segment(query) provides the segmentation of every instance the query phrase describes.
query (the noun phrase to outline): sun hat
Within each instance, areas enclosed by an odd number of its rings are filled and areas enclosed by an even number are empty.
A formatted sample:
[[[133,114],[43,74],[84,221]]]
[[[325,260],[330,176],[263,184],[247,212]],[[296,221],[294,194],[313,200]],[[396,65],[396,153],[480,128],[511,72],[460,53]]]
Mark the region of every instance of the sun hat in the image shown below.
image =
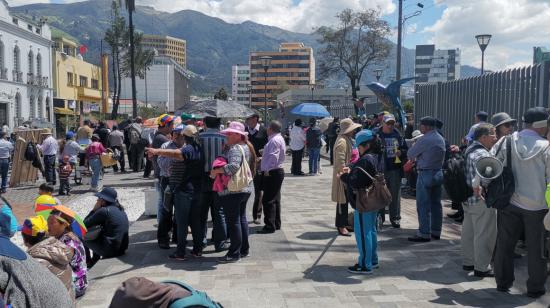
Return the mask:
[[[355,146],[357,147],[361,144],[368,141],[372,140],[374,137],[374,135],[372,131],[367,129],[363,130],[360,131],[360,132],[356,134],[355,139]]]
[[[384,123],[385,123],[392,122],[390,121],[396,122],[395,116],[392,114],[387,114],[385,115],[384,116]]]
[[[21,231],[24,234],[29,236],[36,237],[40,235],[45,235],[48,231],[48,227],[46,219],[42,216],[38,215],[39,216],[35,216],[27,218],[23,223]]]
[[[494,114],[491,119],[491,124],[495,127],[509,123],[513,123],[513,124],[517,123],[517,120],[512,118],[511,117],[510,115],[505,112],[499,112],[501,113]]]
[[[181,132],[182,135],[184,135],[188,137],[192,137],[198,133],[198,132],[197,128],[193,125],[187,125]]]
[[[239,122],[230,122],[227,128],[221,131],[220,133],[225,135],[229,133],[235,133],[240,134],[244,136],[247,136],[248,134],[245,130],[244,124],[243,124]]]
[[[51,214],[55,215],[57,219],[69,225],[71,225],[74,220],[76,216],[75,212],[69,208],[63,205],[58,205],[54,206]]]
[[[100,199],[104,200],[110,203],[112,203],[116,202],[117,198],[117,193],[115,189],[109,187],[105,187],[99,192],[95,194],[96,197]]]
[[[166,114],[161,114],[157,119],[157,123],[160,127],[164,127],[169,125],[174,121],[174,117],[170,115]]]
[[[344,135],[349,133],[353,131],[358,128],[362,127],[361,124],[355,123],[351,120],[352,119],[347,118],[340,121],[340,135]]]
[[[45,135],[50,135],[52,134],[51,129],[47,128],[44,128],[42,133],[40,134]]]

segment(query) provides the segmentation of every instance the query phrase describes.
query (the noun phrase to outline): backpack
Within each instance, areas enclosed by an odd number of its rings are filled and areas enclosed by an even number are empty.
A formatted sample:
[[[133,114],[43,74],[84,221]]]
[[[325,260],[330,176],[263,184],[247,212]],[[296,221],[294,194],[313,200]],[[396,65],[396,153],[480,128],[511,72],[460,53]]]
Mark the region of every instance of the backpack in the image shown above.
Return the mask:
[[[473,196],[473,190],[467,182],[466,171],[466,158],[471,152],[482,147],[481,145],[467,149],[463,154],[459,153],[451,154],[451,157],[444,163],[443,170],[444,181],[443,183],[446,191],[450,199],[454,202],[464,202],[469,198]]]
[[[506,142],[506,158],[507,164],[503,168],[501,175],[491,181],[484,192],[485,203],[488,208],[502,209],[508,206],[511,198],[515,190],[515,181],[512,169],[511,144],[511,136],[507,136],[505,140],[502,141],[496,153],[498,155],[504,142]]]
[[[221,308],[222,306],[218,303],[209,298],[205,292],[198,291],[193,288],[189,285],[182,282],[172,280],[168,280],[161,283],[170,284],[174,284],[179,286],[185,289],[191,293],[191,296],[181,298],[177,300],[170,304],[169,308],[199,307],[210,308]]]
[[[27,143],[24,155],[25,160],[30,161],[34,161],[37,155],[36,148],[33,142],[31,141],[27,142]]]

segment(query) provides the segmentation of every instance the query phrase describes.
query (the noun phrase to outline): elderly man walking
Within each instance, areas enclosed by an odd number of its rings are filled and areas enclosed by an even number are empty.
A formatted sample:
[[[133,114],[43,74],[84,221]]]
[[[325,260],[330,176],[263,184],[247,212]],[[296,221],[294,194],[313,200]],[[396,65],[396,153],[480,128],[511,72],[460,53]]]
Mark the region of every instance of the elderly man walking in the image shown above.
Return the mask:
[[[497,287],[497,291],[508,292],[514,281],[514,248],[521,234],[525,233],[528,267],[527,296],[537,298],[545,294],[545,285],[547,277],[547,260],[544,256],[544,232],[543,220],[548,210],[545,198],[546,187],[550,180],[550,152],[549,141],[545,139],[548,132],[548,121],[549,115],[544,107],[536,107],[528,110],[523,114],[524,129],[520,132],[513,133],[510,142],[505,142],[508,138],[502,138],[493,148],[496,157],[506,165],[511,165],[515,181],[515,189],[508,206],[498,210],[496,253],[494,259],[494,269]],[[508,146],[510,146],[511,160],[509,163],[507,157]]]
[[[41,144],[36,146],[43,152],[44,158],[44,166],[45,172],[46,182],[55,186],[56,184],[56,173],[55,169],[56,157],[59,147],[57,140],[53,137],[50,129],[46,128],[44,133],[41,134],[45,136],[45,138]]]
[[[435,130],[436,120],[431,117],[423,117],[420,123],[420,130],[424,135],[408,150],[408,158],[416,161],[418,176],[416,188],[417,205],[417,209],[419,224],[419,229],[416,235],[408,238],[409,241],[418,242],[428,242],[432,239],[439,240],[442,228],[442,207],[441,200],[443,177],[442,168],[445,155],[445,142],[442,136]]]
[[[474,271],[475,277],[494,277],[493,271],[489,268],[495,246],[497,230],[496,221],[496,210],[491,208],[487,208],[485,201],[480,195],[480,183],[474,180],[476,177],[476,163],[481,159],[487,157],[492,157],[489,151],[497,141],[494,126],[485,122],[476,127],[473,134],[473,142],[468,148],[465,153],[466,159],[466,173],[468,186],[471,186],[475,193],[467,200],[467,204],[463,207],[464,217],[461,238],[463,265],[465,271]]]
[[[265,226],[257,233],[273,233],[281,228],[281,189],[284,178],[284,172],[283,165],[285,158],[285,151],[286,147],[284,139],[281,134],[282,124],[277,121],[272,121],[267,130],[268,136],[268,141],[264,148],[261,164],[261,170],[263,174],[263,187],[264,191],[262,201],[265,215],[264,220]]]

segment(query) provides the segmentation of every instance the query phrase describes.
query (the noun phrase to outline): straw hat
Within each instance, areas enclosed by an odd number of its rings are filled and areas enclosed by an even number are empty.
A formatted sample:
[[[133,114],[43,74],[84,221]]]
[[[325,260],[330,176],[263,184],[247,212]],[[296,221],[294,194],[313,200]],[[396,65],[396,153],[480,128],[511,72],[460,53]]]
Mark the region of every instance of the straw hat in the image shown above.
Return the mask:
[[[45,135],[50,135],[52,134],[51,129],[47,128],[44,128],[42,133],[40,134]]]
[[[347,118],[340,121],[340,135],[344,135],[349,133],[353,131],[358,128],[361,128],[362,126],[360,124],[354,123],[351,119]]]

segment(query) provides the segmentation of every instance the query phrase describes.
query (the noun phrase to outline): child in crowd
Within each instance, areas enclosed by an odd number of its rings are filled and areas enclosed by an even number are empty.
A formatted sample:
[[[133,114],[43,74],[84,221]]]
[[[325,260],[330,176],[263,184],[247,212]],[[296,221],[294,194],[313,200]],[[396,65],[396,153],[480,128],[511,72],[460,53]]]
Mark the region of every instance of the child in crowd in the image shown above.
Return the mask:
[[[36,198],[38,199],[41,196],[47,195],[45,196],[50,196],[54,199],[56,204],[58,205],[62,204],[58,198],[51,196],[53,195],[54,187],[51,185],[47,183],[44,183],[39,186],[38,194],[40,195]],[[35,203],[36,205],[36,200]]]
[[[70,162],[69,161],[69,155],[68,157],[67,155],[63,157],[63,162],[59,167],[59,178],[60,180],[59,195],[70,195],[70,176],[72,172],[72,166]]]

